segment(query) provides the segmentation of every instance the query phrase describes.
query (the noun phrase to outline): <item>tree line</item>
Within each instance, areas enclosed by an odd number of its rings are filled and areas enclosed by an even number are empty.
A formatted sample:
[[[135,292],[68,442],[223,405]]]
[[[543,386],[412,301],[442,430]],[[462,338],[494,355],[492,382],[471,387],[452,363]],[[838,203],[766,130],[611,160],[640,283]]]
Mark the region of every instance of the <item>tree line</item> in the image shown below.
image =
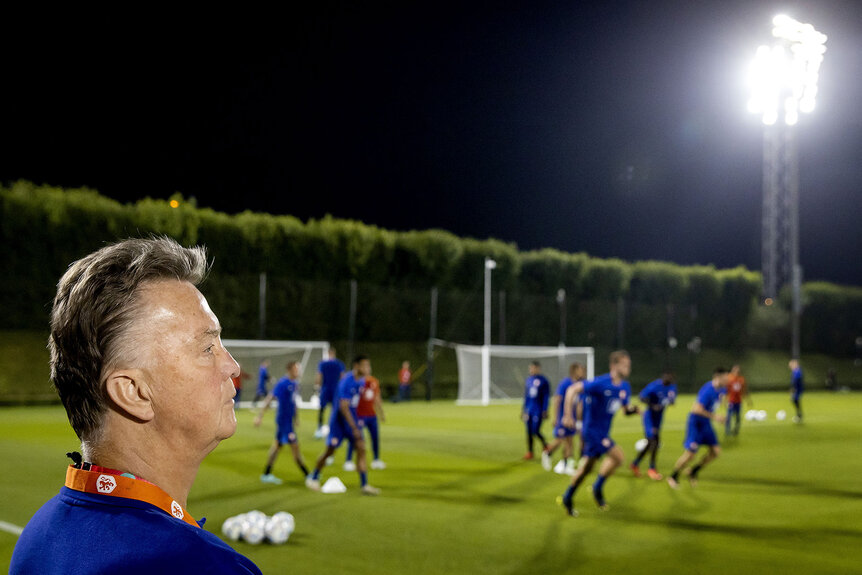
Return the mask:
[[[304,222],[295,217],[248,212],[231,215],[197,207],[195,201],[176,196],[168,200],[145,199],[124,205],[88,189],[63,189],[20,181],[0,187],[0,267],[4,275],[0,290],[5,329],[44,329],[56,282],[70,262],[111,241],[133,236],[168,235],[185,245],[204,244],[215,264],[203,290],[231,337],[345,340],[350,328],[359,341],[422,341],[434,324],[438,337],[467,342],[481,342],[483,269],[486,256],[498,262],[493,274],[495,323],[505,328],[495,332],[494,343],[556,345],[561,338],[571,345],[623,345],[642,348],[666,346],[670,337],[684,343],[696,337],[712,348],[787,347],[789,293],[769,310],[758,305],[761,275],[743,268],[716,269],[712,266],[684,266],[658,261],[629,262],[549,249],[522,252],[512,243],[458,237],[443,230],[397,232],[354,221],[325,217]],[[856,353],[856,337],[862,334],[862,289],[813,281],[804,285],[803,350],[845,355]],[[260,325],[260,275],[266,273],[265,326]],[[349,326],[352,280],[358,285],[355,321]],[[430,306],[432,288],[438,298],[436,315],[432,316]]]

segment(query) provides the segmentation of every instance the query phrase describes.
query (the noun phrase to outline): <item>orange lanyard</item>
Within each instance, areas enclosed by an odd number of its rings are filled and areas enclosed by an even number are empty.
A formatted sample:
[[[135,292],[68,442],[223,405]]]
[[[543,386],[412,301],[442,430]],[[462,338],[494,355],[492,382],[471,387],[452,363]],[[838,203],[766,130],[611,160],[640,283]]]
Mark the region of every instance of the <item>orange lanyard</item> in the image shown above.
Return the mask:
[[[176,518],[196,527],[200,527],[194,519],[178,502],[157,486],[146,481],[99,471],[95,471],[80,469],[71,464],[67,470],[65,486],[76,491],[105,495],[143,501],[151,504]]]

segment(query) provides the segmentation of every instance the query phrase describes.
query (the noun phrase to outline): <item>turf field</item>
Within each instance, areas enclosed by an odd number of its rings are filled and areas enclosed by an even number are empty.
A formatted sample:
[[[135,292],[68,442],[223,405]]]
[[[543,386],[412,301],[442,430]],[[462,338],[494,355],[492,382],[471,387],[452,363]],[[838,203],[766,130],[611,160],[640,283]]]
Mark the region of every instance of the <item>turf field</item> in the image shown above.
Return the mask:
[[[203,464],[187,506],[193,514],[208,516],[207,529],[217,533],[224,518],[256,508],[270,514],[284,509],[296,515],[296,531],[283,546],[233,544],[268,573],[476,573],[725,573],[849,573],[862,572],[862,394],[805,394],[806,422],[802,425],[774,419],[777,409],[791,410],[785,393],[759,393],[754,407],[769,411],[767,422],[744,422],[740,438],[724,442],[724,455],[704,471],[696,489],[685,483],[675,492],[664,482],[635,479],[623,468],[604,487],[610,511],[597,510],[586,488],[575,497],[581,517],[571,520],[555,502],[569,478],[542,471],[539,461],[521,462],[525,442],[517,404],[460,408],[449,402],[386,404],[387,422],[382,426],[384,471],[370,471],[370,482],[384,490],[379,498],[359,496],[357,474],[341,471],[342,450],[336,467],[326,468],[322,480],[336,474],[349,486],[346,494],[328,495],[307,491],[286,449],[276,464],[275,473],[286,480],[283,486],[262,485],[258,480],[274,429],[272,411],[260,430],[252,426],[253,413],[241,410],[237,435],[224,443]],[[0,478],[0,521],[21,527],[43,502],[56,493],[64,476],[65,452],[78,447],[61,407],[0,408],[0,453],[8,466]],[[681,451],[684,418],[693,398],[685,395],[667,414],[660,468],[666,472]],[[617,415],[613,434],[629,456],[640,433],[639,418]],[[301,449],[310,463],[322,449],[323,443],[312,439],[312,412],[302,412]],[[8,567],[16,536],[0,530],[0,566]]]

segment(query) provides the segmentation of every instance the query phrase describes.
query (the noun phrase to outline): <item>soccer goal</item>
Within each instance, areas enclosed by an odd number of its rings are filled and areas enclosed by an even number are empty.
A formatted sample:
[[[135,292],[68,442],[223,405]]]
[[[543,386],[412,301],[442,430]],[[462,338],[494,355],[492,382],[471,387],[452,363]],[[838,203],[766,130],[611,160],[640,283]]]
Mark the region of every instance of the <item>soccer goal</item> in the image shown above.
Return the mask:
[[[313,407],[312,403],[313,389],[318,363],[328,356],[329,343],[325,341],[284,341],[262,340],[235,340],[225,339],[222,343],[240,365],[242,370],[251,377],[243,380],[243,405],[251,401],[257,388],[259,367],[264,360],[269,360],[269,372],[272,379],[268,386],[270,392],[276,381],[285,374],[286,365],[290,360],[299,362],[301,369],[300,385],[301,407]]]
[[[540,361],[543,374],[547,377],[553,390],[558,382],[568,376],[569,365],[574,362],[581,362],[586,368],[588,379],[594,378],[594,349],[590,347],[570,347],[502,346],[498,345],[482,346],[454,344],[458,368],[459,386],[457,403],[464,405],[488,405],[489,403],[522,398],[530,361]]]

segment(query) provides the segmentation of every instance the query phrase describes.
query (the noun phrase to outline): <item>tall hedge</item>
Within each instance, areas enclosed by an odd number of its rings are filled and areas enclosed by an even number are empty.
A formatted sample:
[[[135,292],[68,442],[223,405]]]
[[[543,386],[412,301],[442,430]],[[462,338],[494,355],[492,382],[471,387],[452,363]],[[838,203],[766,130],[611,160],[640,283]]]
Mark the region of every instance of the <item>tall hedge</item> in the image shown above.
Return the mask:
[[[347,335],[351,279],[359,284],[356,338],[370,340],[420,340],[428,336],[430,320],[430,289],[438,289],[438,336],[450,339],[481,341],[484,258],[491,257],[498,263],[492,274],[495,322],[494,340],[514,344],[557,344],[564,313],[566,343],[661,348],[671,334],[681,341],[699,336],[707,346],[732,347],[769,339],[755,333],[769,324],[753,314],[760,289],[760,274],[743,269],[717,270],[711,266],[685,266],[653,261],[631,263],[552,250],[519,251],[513,243],[462,238],[441,230],[395,232],[354,221],[325,217],[304,222],[294,217],[245,212],[232,216],[198,206],[176,195],[177,208],[162,200],[145,199],[126,206],[87,189],[58,189],[22,181],[0,188],[0,270],[0,304],[5,328],[44,328],[56,281],[72,261],[109,242],[127,237],[166,234],[187,245],[206,244],[215,266],[204,289],[226,326],[239,337],[254,337],[260,333],[258,300],[260,273],[267,273],[267,337],[343,340]],[[862,290],[821,283],[805,284],[804,350],[854,353],[856,337],[862,333]],[[564,307],[556,299],[560,288],[566,292]]]

